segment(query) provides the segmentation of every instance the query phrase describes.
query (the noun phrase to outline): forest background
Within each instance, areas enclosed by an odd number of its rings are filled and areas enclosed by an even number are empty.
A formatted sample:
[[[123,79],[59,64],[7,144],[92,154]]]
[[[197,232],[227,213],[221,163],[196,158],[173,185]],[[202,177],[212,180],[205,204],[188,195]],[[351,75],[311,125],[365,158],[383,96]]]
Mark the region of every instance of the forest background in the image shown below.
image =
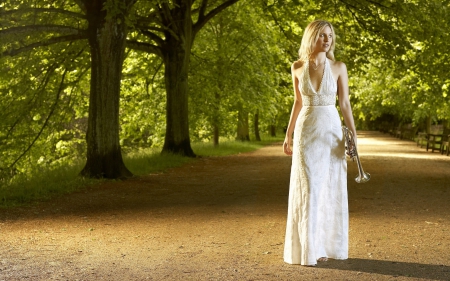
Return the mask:
[[[330,1],[284,0],[1,0],[0,5],[0,182],[4,187],[10,185],[21,176],[29,177],[47,171],[72,167],[87,178],[121,178],[132,175],[122,159],[127,156],[157,151],[191,157],[196,155],[191,143],[210,143],[216,147],[226,140],[261,140],[261,135],[284,136],[293,99],[290,65],[297,57],[303,30],[310,21],[320,18],[333,22],[337,36],[336,59],[347,63],[350,80],[350,97],[358,129],[378,129],[382,126],[394,127],[411,122],[418,130],[427,131],[434,122],[447,126],[450,115],[448,95],[449,85],[449,1],[401,0],[336,0]]]

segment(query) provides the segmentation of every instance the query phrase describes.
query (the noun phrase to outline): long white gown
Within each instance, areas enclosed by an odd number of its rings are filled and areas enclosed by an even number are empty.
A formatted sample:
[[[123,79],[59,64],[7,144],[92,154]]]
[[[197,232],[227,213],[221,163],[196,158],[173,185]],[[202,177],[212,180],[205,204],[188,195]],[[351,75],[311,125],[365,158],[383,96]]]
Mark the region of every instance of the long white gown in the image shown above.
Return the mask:
[[[333,77],[329,61],[326,59],[323,76],[318,92],[313,89],[309,74],[309,63],[307,62],[299,78],[299,87],[303,105],[295,125],[294,135],[287,222],[284,250],[284,261],[291,264],[312,265],[317,264],[317,259],[324,257],[336,259],[348,259],[348,210],[347,187],[347,164],[345,156],[345,147],[340,118],[335,105],[336,104],[337,84]]]

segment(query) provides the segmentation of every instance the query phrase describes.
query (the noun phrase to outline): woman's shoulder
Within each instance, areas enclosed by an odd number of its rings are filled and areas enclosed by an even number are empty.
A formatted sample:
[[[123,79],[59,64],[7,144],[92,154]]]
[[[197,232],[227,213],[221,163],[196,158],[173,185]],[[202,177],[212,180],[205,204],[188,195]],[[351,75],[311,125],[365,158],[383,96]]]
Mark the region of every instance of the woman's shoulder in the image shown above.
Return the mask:
[[[298,70],[301,69],[304,64],[304,62],[300,60],[296,60],[298,61],[293,62],[291,66],[291,69],[293,72]]]
[[[346,66],[344,62],[340,61],[336,61],[330,60],[330,65],[334,68],[341,70],[346,70]]]
[[[338,73],[339,75],[346,74],[347,72],[347,68],[344,62],[340,61],[334,61],[330,60],[330,65],[333,70],[334,73]]]

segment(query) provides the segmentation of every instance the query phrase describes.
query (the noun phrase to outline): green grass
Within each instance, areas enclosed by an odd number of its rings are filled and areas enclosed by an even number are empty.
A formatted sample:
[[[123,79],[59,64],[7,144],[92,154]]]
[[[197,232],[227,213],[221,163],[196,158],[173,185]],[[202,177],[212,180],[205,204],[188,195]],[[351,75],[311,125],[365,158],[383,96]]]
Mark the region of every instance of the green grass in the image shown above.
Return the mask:
[[[0,186],[0,208],[5,207],[11,207],[18,206],[38,201],[49,199],[57,195],[63,195],[78,190],[82,187],[87,186],[100,181],[100,180],[89,179],[78,176],[79,173],[83,166],[81,162],[76,164],[56,167],[51,169],[38,169],[31,171],[26,175],[22,174],[17,175],[7,183],[2,183]]]
[[[284,140],[284,138],[276,137],[263,137],[261,142],[253,141],[245,142],[230,140],[220,141],[218,147],[214,147],[211,142],[205,143],[195,143],[192,145],[193,149],[197,155],[202,156],[224,156],[253,151],[275,142],[280,142]]]
[[[72,165],[61,166],[51,169],[37,169],[29,172],[28,175],[17,175],[9,182],[5,184],[0,182],[0,208],[19,206],[52,198],[70,193],[79,190],[96,183],[102,180],[86,179],[78,175],[84,164],[80,162]],[[124,162],[130,171],[137,176],[163,171],[172,168],[181,166],[192,161],[196,161],[196,158],[189,158],[171,154],[161,154],[159,149],[149,148],[151,149],[142,149],[131,152],[124,156]],[[228,140],[221,140],[219,147],[214,147],[211,142],[193,143],[192,148],[197,155],[203,157],[211,157],[224,156],[248,152],[256,150],[266,145],[284,140],[281,138],[272,138],[266,137],[260,142],[252,141],[248,142],[244,142]]]
[[[161,149],[148,148],[150,149],[142,149],[129,153],[124,157],[124,161],[126,166],[133,174],[137,176],[163,171],[167,169],[180,166],[191,161],[195,161],[195,158],[189,158],[174,154],[160,154]]]

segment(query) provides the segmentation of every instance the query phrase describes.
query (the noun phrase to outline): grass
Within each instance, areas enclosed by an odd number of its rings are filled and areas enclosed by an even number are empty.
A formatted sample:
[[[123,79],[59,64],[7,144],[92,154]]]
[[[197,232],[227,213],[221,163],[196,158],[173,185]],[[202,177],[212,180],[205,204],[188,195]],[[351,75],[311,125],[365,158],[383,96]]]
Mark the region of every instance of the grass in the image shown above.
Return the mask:
[[[6,208],[24,205],[71,193],[103,180],[86,179],[78,175],[84,164],[80,162],[75,164],[57,167],[52,169],[38,169],[30,171],[28,175],[16,175],[13,180],[5,184],[0,182],[0,208]],[[195,158],[188,158],[173,154],[161,154],[159,149],[149,148],[151,149],[142,149],[131,152],[124,156],[124,162],[130,171],[137,176],[163,171],[171,168],[178,167],[195,160]],[[243,142],[228,140],[221,140],[220,145],[215,148],[211,142],[193,143],[192,148],[198,156],[205,157],[210,157],[225,156],[253,151],[272,143],[282,141],[282,138],[272,138],[266,137],[260,142],[253,141],[247,142]]]
[[[276,137],[263,137],[262,141],[258,142],[257,141],[243,142],[238,141],[230,140],[221,141],[218,147],[214,147],[212,143],[194,143],[192,146],[197,155],[210,157],[211,156],[224,156],[253,151],[275,142],[280,142],[284,140],[284,138]]]
[[[15,176],[10,182],[0,184],[0,208],[9,207],[13,207],[23,205],[34,202],[49,199],[57,195],[61,195],[70,193],[80,189],[81,187],[90,185],[100,181],[100,180],[89,179],[78,176],[79,173],[83,167],[81,162],[76,164],[56,167],[51,169],[38,169],[31,171],[27,175],[21,174]]]
[[[175,154],[160,154],[161,149],[148,148],[150,149],[142,149],[129,153],[124,157],[124,161],[126,166],[133,174],[137,176],[163,171],[167,169],[180,166],[191,161],[195,161],[195,158],[189,158],[185,157]]]

